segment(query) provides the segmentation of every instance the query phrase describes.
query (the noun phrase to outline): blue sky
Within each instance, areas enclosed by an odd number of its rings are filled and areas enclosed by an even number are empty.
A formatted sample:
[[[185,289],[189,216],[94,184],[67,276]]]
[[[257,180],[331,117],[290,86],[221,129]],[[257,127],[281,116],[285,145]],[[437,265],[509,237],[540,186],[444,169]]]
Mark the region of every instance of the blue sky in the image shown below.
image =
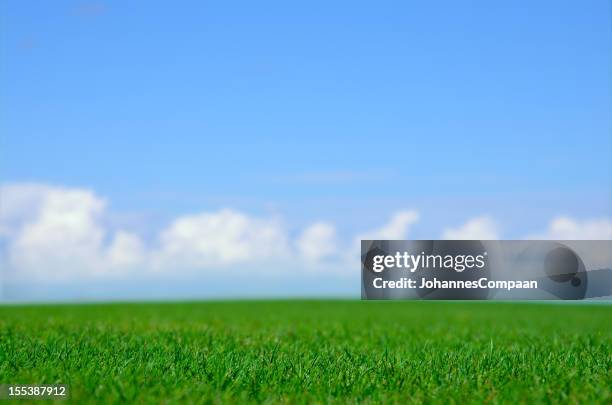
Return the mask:
[[[420,217],[409,237],[434,238],[472,218],[486,215],[498,225],[501,237],[516,238],[543,232],[554,218],[567,216],[581,222],[612,216],[612,84],[610,3],[602,1],[302,2],[153,2],[3,1],[0,5],[0,147],[0,181],[5,184],[33,183],[69,189],[88,189],[108,202],[103,221],[111,230],[126,228],[148,241],[179,216],[228,208],[256,217],[280,217],[292,236],[317,220],[335,224],[340,238],[351,240],[355,234],[380,226],[399,210],[418,210]]]

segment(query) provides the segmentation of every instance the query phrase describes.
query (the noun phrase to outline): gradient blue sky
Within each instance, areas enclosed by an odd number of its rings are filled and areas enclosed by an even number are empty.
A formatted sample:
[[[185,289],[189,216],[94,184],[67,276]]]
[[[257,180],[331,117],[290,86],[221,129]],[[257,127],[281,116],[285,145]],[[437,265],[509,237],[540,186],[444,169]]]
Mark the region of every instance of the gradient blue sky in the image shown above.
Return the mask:
[[[588,200],[605,198],[611,184],[611,55],[610,6],[608,1],[402,2],[185,2],[172,6],[166,2],[47,2],[3,1],[1,6],[2,148],[2,177],[6,180],[28,180],[93,187],[111,199],[116,209],[189,210],[201,205],[228,204],[253,209],[279,203],[279,209],[301,211],[304,204],[354,205],[360,214],[376,199],[391,205],[427,199],[486,197],[543,199],[555,193],[568,200],[548,210],[601,213],[607,205]],[[512,210],[512,203],[490,205],[483,201],[488,211]]]
[[[423,218],[414,228],[413,237],[438,237],[442,227],[459,225],[467,218],[487,213],[504,227],[504,237],[519,237],[545,228],[553,217],[566,214],[575,218],[609,217],[612,210],[611,10],[609,1],[556,1],[332,2],[186,2],[62,1],[35,2],[9,0],[0,2],[0,180],[5,183],[31,182],[92,189],[109,200],[115,221],[147,235],[180,214],[229,207],[255,215],[280,214],[295,229],[315,220],[333,221],[346,234],[380,225],[395,209],[419,209]]]

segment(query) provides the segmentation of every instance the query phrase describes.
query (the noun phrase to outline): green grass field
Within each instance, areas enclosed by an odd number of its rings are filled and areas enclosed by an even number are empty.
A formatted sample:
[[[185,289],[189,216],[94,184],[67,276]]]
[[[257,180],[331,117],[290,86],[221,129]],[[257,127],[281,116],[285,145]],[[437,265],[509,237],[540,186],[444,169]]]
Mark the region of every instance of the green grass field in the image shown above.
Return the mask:
[[[466,402],[611,403],[612,329],[612,306],[482,303],[321,301],[240,301],[232,302],[32,306],[0,306],[0,383],[39,384],[61,383],[70,385],[73,400],[105,402],[285,402],[396,403],[415,402],[462,403]]]

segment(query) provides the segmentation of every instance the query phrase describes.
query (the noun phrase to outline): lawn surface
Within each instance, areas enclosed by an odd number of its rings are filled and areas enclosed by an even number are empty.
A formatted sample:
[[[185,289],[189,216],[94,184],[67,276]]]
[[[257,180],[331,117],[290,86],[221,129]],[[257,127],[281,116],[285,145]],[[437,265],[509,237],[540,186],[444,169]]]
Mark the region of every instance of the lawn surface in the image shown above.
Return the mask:
[[[282,402],[397,403],[414,402],[463,403],[467,402],[612,403],[612,365],[612,305],[566,305],[489,303],[317,301],[241,301],[231,302],[77,305],[0,307],[0,383],[39,384],[69,384],[73,400],[104,402]]]

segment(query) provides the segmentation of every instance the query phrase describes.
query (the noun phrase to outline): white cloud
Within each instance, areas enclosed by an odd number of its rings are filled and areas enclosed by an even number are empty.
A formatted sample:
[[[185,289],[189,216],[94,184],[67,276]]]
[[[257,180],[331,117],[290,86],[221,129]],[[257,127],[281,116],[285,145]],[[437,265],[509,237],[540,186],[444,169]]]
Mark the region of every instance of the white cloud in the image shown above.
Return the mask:
[[[110,245],[107,252],[107,258],[110,265],[114,268],[127,268],[145,265],[147,251],[141,239],[136,235],[132,233],[124,231],[118,231]]]
[[[303,233],[299,237],[296,244],[300,256],[306,260],[315,262],[327,258],[331,257],[338,253],[338,249],[336,237],[336,230],[334,226],[325,222],[318,222],[305,229]]]
[[[499,234],[498,227],[494,221],[487,216],[482,216],[480,217],[472,218],[458,228],[454,228],[444,229],[442,237],[444,239],[457,240],[492,240],[499,239]]]
[[[364,240],[386,240],[403,239],[407,237],[410,227],[420,219],[419,212],[412,210],[408,211],[401,211],[396,213],[391,217],[390,221],[381,227],[367,232],[357,237],[357,241]]]
[[[32,219],[32,216],[37,215],[41,208],[46,196],[53,188],[45,185],[30,183],[23,183],[19,184],[11,184],[0,186],[0,237],[8,237],[13,236],[17,229],[26,221]]]
[[[3,267],[6,267],[11,277],[22,279],[35,278],[43,280],[72,280],[121,272],[125,267],[140,264],[144,258],[142,243],[137,236],[120,230],[113,236],[104,225],[102,220],[106,209],[106,201],[98,196],[92,190],[58,187],[40,184],[14,184],[0,187],[0,227],[5,251]],[[107,247],[106,238],[112,236],[112,242]]]
[[[415,210],[402,210],[393,214],[387,223],[378,228],[367,231],[356,236],[353,240],[352,249],[344,254],[345,260],[349,268],[359,268],[361,245],[361,240],[396,240],[407,239],[410,229],[420,218],[420,214]]]
[[[98,267],[99,253],[105,233],[98,220],[105,207],[105,201],[95,196],[91,191],[49,187],[43,185],[39,186],[30,184],[23,186],[16,185],[3,188],[2,193],[3,202],[7,203],[2,214],[2,222],[10,237],[8,255],[10,266],[30,274],[40,274],[56,278],[69,277],[76,268],[84,272],[87,268]]]
[[[158,251],[154,254],[157,267],[205,267],[277,259],[287,255],[288,249],[288,242],[286,232],[278,220],[274,219],[263,219],[250,217],[242,213],[227,209],[210,213],[206,212],[194,215],[179,217],[165,230],[161,233]]]
[[[612,221],[607,218],[592,219],[580,221],[566,216],[562,216],[556,218],[551,221],[548,228],[545,233],[532,235],[525,239],[541,239],[564,240],[608,240],[612,239]]]

